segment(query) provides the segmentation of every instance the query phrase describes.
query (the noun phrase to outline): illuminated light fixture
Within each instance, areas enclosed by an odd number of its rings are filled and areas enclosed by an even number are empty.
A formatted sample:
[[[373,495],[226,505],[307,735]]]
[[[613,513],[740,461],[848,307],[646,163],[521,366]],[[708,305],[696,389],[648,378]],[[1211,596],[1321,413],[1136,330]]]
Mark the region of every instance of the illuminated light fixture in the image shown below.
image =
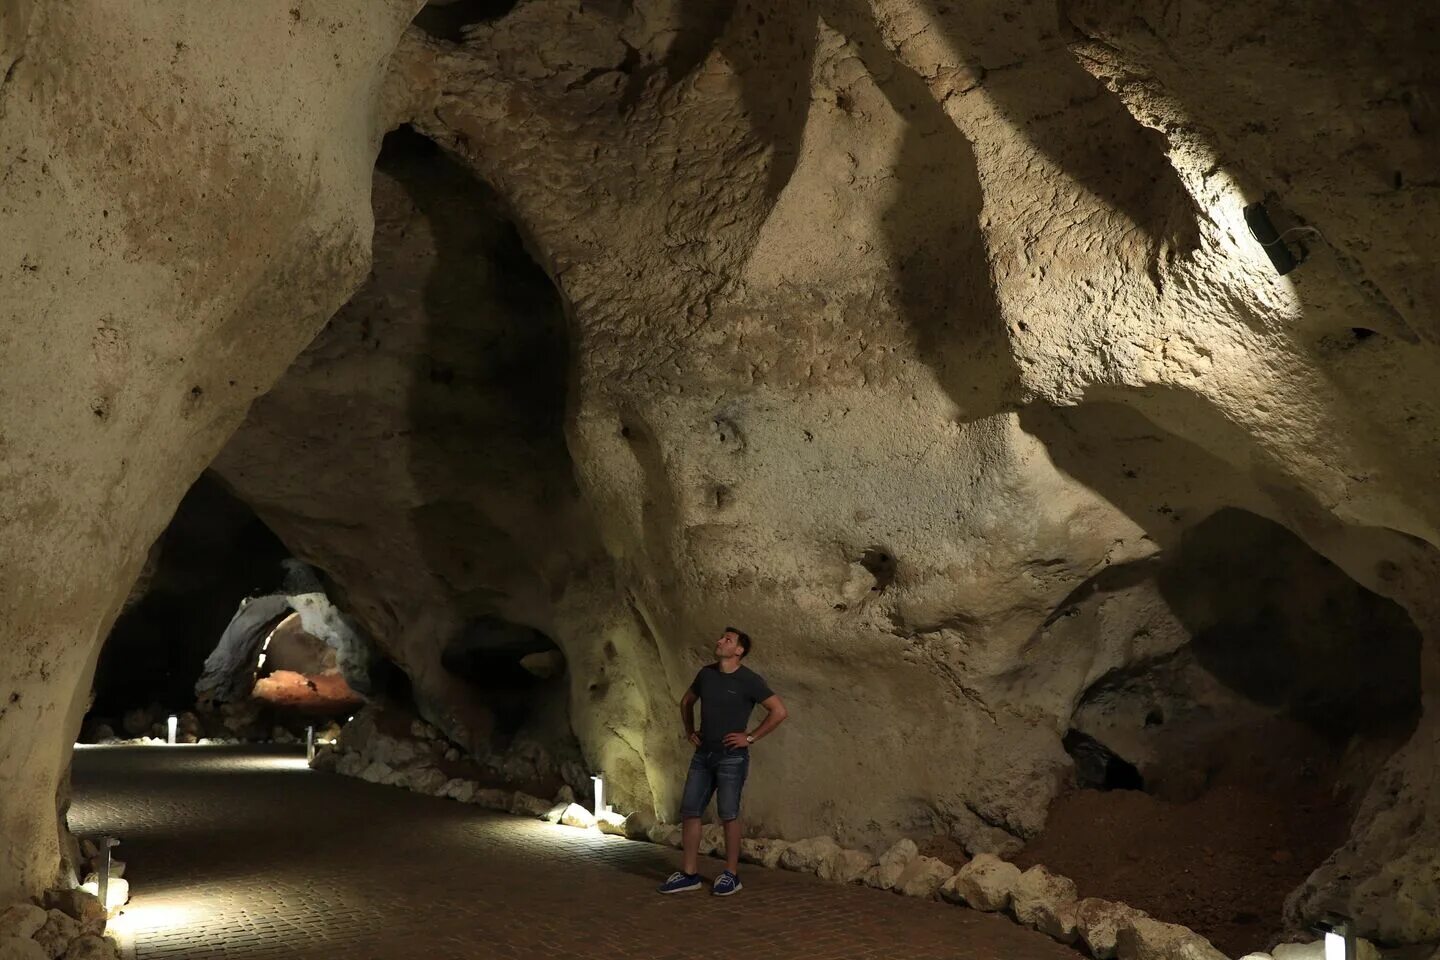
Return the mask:
[[[313,762],[315,758],[315,749],[316,745],[314,725],[311,725],[307,727],[306,737],[307,755],[307,762]]]
[[[168,744],[173,745],[177,744],[178,718],[176,715],[171,715],[167,718],[168,738]]]
[[[1324,942],[1324,960],[1358,960],[1358,944],[1353,922],[1349,919],[1335,915],[1331,915],[1317,925],[1317,930],[1323,934]]]
[[[257,670],[263,670],[267,659],[267,654],[263,652],[259,655],[257,666]]]
[[[596,817],[608,811],[608,807],[604,802],[604,779],[602,774],[591,775],[594,791],[594,801],[593,812]]]
[[[128,897],[128,884],[122,885],[117,884],[113,896],[110,881],[112,865],[112,849],[119,844],[119,840],[112,837],[102,837],[99,843],[99,859],[94,883],[81,884],[81,889],[92,894],[103,904],[108,912],[124,905]]]

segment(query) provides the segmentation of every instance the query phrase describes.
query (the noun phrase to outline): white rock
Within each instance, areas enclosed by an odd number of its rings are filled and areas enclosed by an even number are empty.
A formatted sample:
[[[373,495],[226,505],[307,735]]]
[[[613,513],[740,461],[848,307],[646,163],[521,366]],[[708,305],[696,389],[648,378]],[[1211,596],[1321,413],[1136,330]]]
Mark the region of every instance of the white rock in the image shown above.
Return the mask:
[[[844,883],[858,882],[875,864],[873,857],[865,851],[842,849],[826,858],[817,869],[817,875],[820,879]]]
[[[823,861],[843,849],[833,838],[826,836],[819,836],[795,842],[785,849],[780,856],[779,865],[785,869],[794,871],[815,873]]]
[[[1122,960],[1226,960],[1225,955],[1216,949],[1208,940],[1186,927],[1141,917],[1136,918],[1120,930],[1117,940],[1117,956]]]
[[[359,773],[359,777],[368,782],[380,784],[384,783],[394,775],[393,769],[383,762],[375,761],[370,763]]]
[[[948,899],[956,900],[981,911],[992,912],[1006,909],[1009,905],[1012,894],[1021,874],[1017,867],[990,854],[979,854],[957,872],[942,893]]]
[[[560,824],[562,818],[569,804],[559,803],[554,803],[541,819],[553,824]]]
[[[1017,921],[1065,943],[1072,943],[1076,937],[1076,907],[1078,896],[1075,884],[1067,878],[1051,873],[1042,866],[1036,865],[1023,872],[1012,890],[1011,909]]]
[[[1289,942],[1276,945],[1271,952],[1274,960],[1325,960],[1324,940],[1317,940],[1312,942]]]
[[[82,931],[78,922],[58,909],[52,909],[47,912],[46,922],[33,936],[34,940],[42,946],[51,960],[61,957],[66,951],[70,943],[81,935]]]
[[[431,795],[443,795],[443,791],[448,779],[440,770],[429,766],[416,768],[406,771],[402,774],[401,781],[406,788],[416,792]]]
[[[901,839],[894,844],[880,857],[877,869],[867,880],[868,884],[879,889],[888,890],[893,888],[902,873],[919,854],[917,845],[911,839]]]
[[[790,846],[790,842],[780,839],[757,838],[753,839],[742,839],[741,844],[740,858],[743,862],[760,865],[769,869],[775,869],[779,864],[780,859],[785,850]]]
[[[513,796],[510,806],[510,811],[515,814],[539,818],[544,817],[550,810],[552,806],[550,802],[523,792],[517,791]]]
[[[494,788],[477,788],[470,802],[488,809],[510,811],[513,805],[513,794],[506,790]]]
[[[623,837],[628,837],[627,818],[614,811],[606,811],[595,817],[596,825],[602,833]]]
[[[111,916],[129,900],[129,883],[126,879],[113,877],[108,880],[106,895],[106,907]],[[95,899],[98,906],[98,880],[92,880],[81,885],[80,889]]]
[[[14,937],[22,939],[31,938],[46,922],[47,914],[45,910],[30,903],[17,903],[0,912],[0,937]]]
[[[652,812],[642,810],[634,813],[625,818],[625,835],[630,839],[640,841],[648,841],[651,828],[655,826],[657,821]]]
[[[1147,914],[1126,904],[1095,898],[1086,898],[1077,902],[1075,909],[1076,932],[1090,954],[1098,960],[1110,960],[1117,956],[1119,934],[1138,918],[1148,918]]]
[[[707,856],[724,856],[726,842],[723,827],[718,824],[705,824],[702,830],[699,848],[699,854]]]
[[[575,803],[577,800],[574,790],[568,784],[564,784],[556,792],[554,799],[555,803],[562,803],[566,804]]]
[[[360,754],[352,752],[346,752],[341,755],[335,766],[336,772],[342,775],[359,778],[368,765]]]
[[[107,920],[107,912],[93,893],[80,888],[53,890],[45,895],[46,908],[57,908],[79,922],[82,933],[98,935],[104,931]]]
[[[0,935],[0,960],[52,960],[42,946],[33,939]]]
[[[570,803],[563,808],[559,822],[563,825],[583,829],[588,829],[595,826],[595,818],[591,812],[577,803]]]
[[[1274,960],[1271,954],[1260,952],[1243,955],[1239,960]]]
[[[655,844],[680,849],[683,845],[683,832],[681,826],[675,825],[658,824],[650,833],[650,838]]]
[[[443,792],[445,796],[463,803],[468,803],[472,802],[478,789],[478,784],[472,781],[456,778],[446,782]]]
[[[909,864],[894,883],[893,889],[904,895],[927,899],[935,897],[944,884],[956,874],[955,868],[936,858],[924,856],[916,856]]]

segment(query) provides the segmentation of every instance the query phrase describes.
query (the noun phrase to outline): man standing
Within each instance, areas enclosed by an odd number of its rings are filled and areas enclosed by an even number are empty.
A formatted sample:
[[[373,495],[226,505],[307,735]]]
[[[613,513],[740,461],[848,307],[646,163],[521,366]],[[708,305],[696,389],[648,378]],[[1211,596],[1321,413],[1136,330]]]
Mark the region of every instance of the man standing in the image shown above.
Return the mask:
[[[697,748],[689,768],[681,806],[683,826],[683,869],[671,875],[658,890],[667,894],[699,889],[702,884],[698,871],[698,851],[702,830],[701,817],[712,796],[716,795],[717,813],[724,826],[727,868],[714,883],[712,894],[727,897],[743,888],[737,874],[741,838],[740,797],[748,772],[750,746],[774,730],[788,715],[780,697],[772,692],[762,677],[741,663],[752,647],[751,639],[744,633],[727,625],[715,648],[716,663],[702,667],[679,704],[687,739]],[[753,709],[757,702],[767,710],[766,718],[753,732],[745,732]],[[694,725],[693,706],[697,699],[701,702],[701,725],[698,734]]]

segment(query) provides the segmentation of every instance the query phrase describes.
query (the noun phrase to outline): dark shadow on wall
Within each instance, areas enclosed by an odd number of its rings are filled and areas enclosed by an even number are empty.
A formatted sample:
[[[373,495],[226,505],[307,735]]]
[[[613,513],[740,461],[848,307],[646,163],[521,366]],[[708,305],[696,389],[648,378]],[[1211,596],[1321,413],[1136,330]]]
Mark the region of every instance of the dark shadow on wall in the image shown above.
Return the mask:
[[[1191,640],[1179,654],[1153,663],[1138,663],[1099,680],[1085,694],[1083,704],[1110,704],[1103,709],[1146,718],[1146,733],[1126,733],[1126,738],[1171,743],[1161,752],[1184,753],[1172,744],[1188,742],[1192,765],[1205,765],[1198,743],[1216,740],[1229,722],[1223,702],[1159,709],[1152,724],[1144,707],[1118,709],[1116,703],[1142,700],[1168,688],[1178,703],[1218,682],[1229,702],[1244,702],[1262,713],[1300,724],[1338,756],[1352,736],[1392,748],[1413,730],[1418,717],[1420,633],[1403,607],[1365,588],[1282,525],[1233,504],[1275,508],[1255,487],[1256,480],[1118,402],[1091,402],[1075,408],[1025,407],[1020,414],[1021,427],[1043,441],[1055,466],[1119,508],[1164,549],[1156,558],[1128,566],[1151,580]],[[1077,611],[1101,587],[1100,576],[1074,590],[1046,626]],[[1156,388],[1146,393],[1158,408],[1201,401]],[[1265,755],[1264,743],[1245,746]],[[1143,769],[1147,782],[1158,768]],[[1160,779],[1176,781],[1173,770]]]
[[[1020,377],[994,291],[979,215],[984,203],[974,149],[937,101],[923,78],[899,61],[884,43],[868,6],[842,2],[825,15],[851,43],[871,77],[906,126],[895,170],[898,189],[882,223],[896,296],[921,358],[933,369],[942,386],[961,409],[961,420],[975,420],[1015,406]]]
[[[431,141],[404,127],[386,137],[376,172],[398,184],[420,219],[408,210],[376,230],[377,289],[369,295],[380,310],[391,296],[424,326],[407,391],[406,465],[417,495],[409,516],[428,570],[445,594],[441,608],[424,614],[429,635],[408,640],[403,656],[426,661],[408,663],[420,705],[450,714],[469,735],[474,749],[498,748],[531,718],[515,659],[459,656],[478,635],[493,640],[505,632],[476,626],[503,622],[521,631],[548,624],[572,555],[587,549],[589,535],[564,434],[570,357],[564,312],[555,287],[530,255],[498,197],[462,164]],[[403,245],[389,233],[420,228],[429,231],[430,243]],[[569,748],[568,720],[562,710],[559,725],[557,754]],[[406,249],[420,260],[396,262],[396,249]]]
[[[621,105],[633,104],[656,71],[664,73],[667,86],[676,86],[700,67],[713,52],[720,55],[740,79],[741,108],[755,133],[769,150],[765,192],[769,201],[780,195],[797,164],[810,104],[810,78],[816,39],[816,4],[811,0],[795,0],[780,5],[752,0],[709,0],[678,4],[679,26],[662,62],[632,72]]]
[[[971,66],[981,68],[984,92],[1005,116],[1037,148],[1107,206],[1123,212],[1150,240],[1153,257],[1191,251],[1198,243],[1197,209],[1165,154],[1165,137],[1135,121],[1115,94],[1083,69],[1065,44],[1072,28],[1062,22],[1056,5],[1044,3],[1018,7],[1009,0],[985,0],[964,3],[924,0],[938,29]]]
[[[1399,604],[1365,589],[1283,527],[1245,510],[1222,509],[1184,532],[1178,550],[1180,562],[1166,566],[1157,581],[1170,607],[1192,631],[1192,646],[1198,663],[1233,691],[1299,721],[1334,742],[1351,737],[1409,737],[1420,713],[1419,656],[1422,636]]]
[[[464,621],[492,612],[509,598],[509,587],[517,577],[541,576],[534,566],[554,544],[546,541],[548,510],[561,509],[576,496],[564,431],[569,357],[563,312],[553,284],[529,255],[494,192],[431,141],[404,127],[388,135],[376,169],[400,183],[433,234],[435,259],[424,280],[422,295],[426,345],[414,368],[408,395],[410,471],[422,498],[411,517],[424,542],[431,569],[443,578]]]
[[[244,597],[262,595],[279,587],[284,573],[281,562],[290,552],[252,510],[206,473],[187,492],[157,544],[148,583],[137,584],[137,591],[117,620],[101,652],[96,671],[94,713],[110,716],[154,702],[171,711],[189,710],[195,701],[194,687],[206,660]]]

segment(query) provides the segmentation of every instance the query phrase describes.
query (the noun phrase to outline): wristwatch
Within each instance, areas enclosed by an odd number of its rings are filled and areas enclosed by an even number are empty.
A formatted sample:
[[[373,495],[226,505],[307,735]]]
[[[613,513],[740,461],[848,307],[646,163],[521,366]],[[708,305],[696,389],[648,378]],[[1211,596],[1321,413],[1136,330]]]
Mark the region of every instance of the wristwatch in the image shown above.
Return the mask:
[[[747,734],[746,737],[747,744],[753,745],[755,741],[753,736]]]

